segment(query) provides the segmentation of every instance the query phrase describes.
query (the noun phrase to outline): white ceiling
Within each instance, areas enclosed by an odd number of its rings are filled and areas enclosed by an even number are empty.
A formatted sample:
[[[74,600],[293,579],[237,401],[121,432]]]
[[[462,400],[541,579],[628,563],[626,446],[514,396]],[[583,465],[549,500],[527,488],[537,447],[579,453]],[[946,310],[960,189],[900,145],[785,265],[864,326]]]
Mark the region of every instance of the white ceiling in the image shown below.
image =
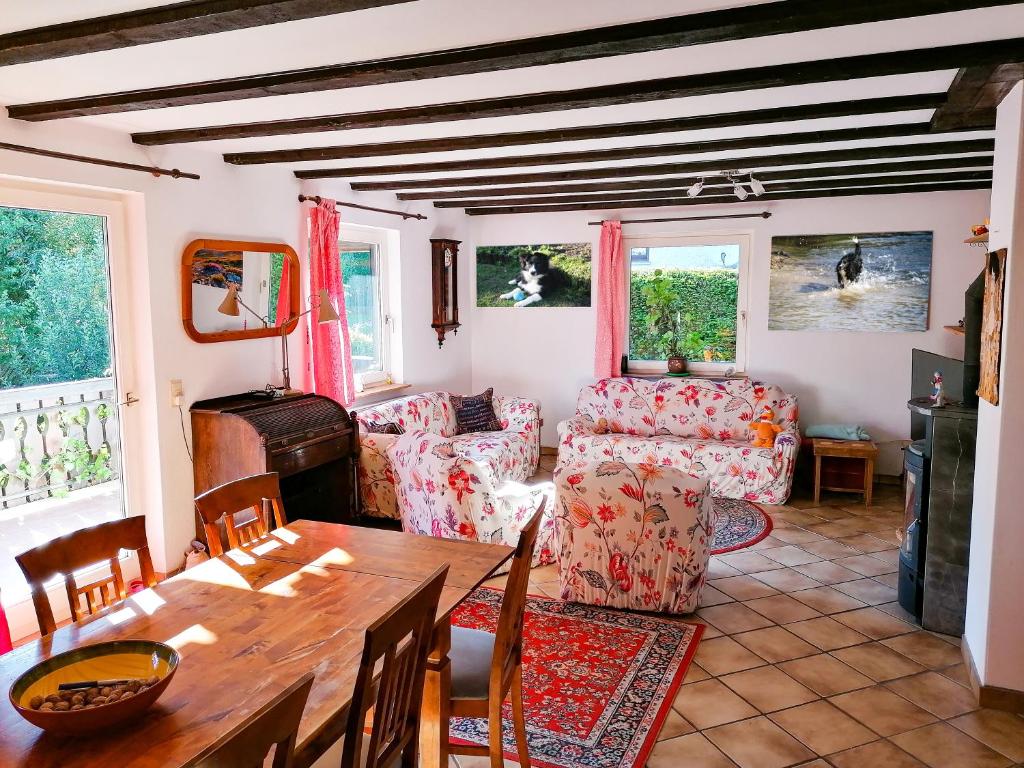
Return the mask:
[[[618,0],[418,0],[382,8],[0,68],[0,106],[393,56],[751,4],[726,1]],[[63,122],[91,124],[126,133],[335,114],[566,89],[861,54],[1024,37],[1024,3],[1008,6],[705,45],[538,67],[313,93],[279,96],[70,119]],[[951,70],[584,109],[440,123],[195,143],[193,149],[217,153],[352,144],[613,123],[946,90],[956,71]],[[636,146],[755,135],[784,135],[798,131],[928,121],[931,111],[865,115],[791,123],[427,154],[294,164],[294,168],[344,167],[548,153],[572,150]],[[0,33],[157,5],[129,0],[1,0]],[[729,158],[922,141],[891,139],[730,151]],[[401,174],[402,178],[513,173],[593,167],[583,164],[435,174]],[[642,164],[688,161],[722,156],[717,153],[644,158]],[[632,161],[603,161],[601,167],[629,166]],[[992,137],[989,130],[955,138]],[[947,140],[949,135],[936,135],[925,140]]]

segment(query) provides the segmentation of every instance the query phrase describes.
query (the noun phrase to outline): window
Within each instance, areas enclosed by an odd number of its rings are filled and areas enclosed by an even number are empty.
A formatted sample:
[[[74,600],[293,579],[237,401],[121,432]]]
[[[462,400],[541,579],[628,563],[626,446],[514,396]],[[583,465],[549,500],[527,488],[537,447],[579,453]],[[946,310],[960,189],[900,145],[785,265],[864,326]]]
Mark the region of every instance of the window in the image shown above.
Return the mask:
[[[393,379],[392,354],[394,347],[394,330],[396,326],[389,305],[389,297],[392,293],[388,265],[388,231],[368,228],[349,227],[342,230],[339,246],[353,364],[357,390],[386,383]]]
[[[633,237],[623,239],[629,258],[629,314],[627,343],[631,370],[665,371],[662,362],[676,353],[686,357],[689,370],[710,373],[744,369],[746,326],[746,269],[749,250],[749,235],[655,237]],[[664,310],[659,314],[656,309],[660,303]]]

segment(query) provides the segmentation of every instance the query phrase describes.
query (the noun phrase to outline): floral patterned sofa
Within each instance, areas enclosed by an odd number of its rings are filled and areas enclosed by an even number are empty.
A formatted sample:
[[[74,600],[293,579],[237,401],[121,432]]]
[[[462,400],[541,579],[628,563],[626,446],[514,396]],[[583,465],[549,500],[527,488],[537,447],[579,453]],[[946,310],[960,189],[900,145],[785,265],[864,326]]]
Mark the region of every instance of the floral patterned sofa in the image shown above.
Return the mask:
[[[559,467],[569,461],[617,461],[672,466],[709,481],[711,495],[774,504],[784,503],[789,496],[800,441],[797,399],[777,387],[746,379],[718,381],[694,378],[671,378],[652,380],[626,377],[603,379],[579,392],[576,416],[559,424]],[[782,428],[772,448],[753,448],[749,424],[766,404],[774,410],[777,422]],[[608,432],[600,434],[604,419]]]
[[[523,483],[526,466],[518,454],[518,436],[507,432],[478,433],[470,440],[448,437],[421,430],[401,435],[388,450],[395,478],[395,491],[404,531],[441,538],[470,540],[516,546],[522,527],[532,519],[543,500],[543,487]],[[534,565],[554,562],[554,514],[549,499],[539,533],[533,559]]]
[[[540,426],[539,403],[524,398],[494,397],[493,404],[504,429],[500,432],[488,432],[456,435],[456,423],[448,392],[426,392],[391,401],[355,413],[360,429],[361,448],[358,473],[362,512],[372,516],[401,519],[396,494],[397,477],[388,451],[405,435],[370,432],[373,428],[395,423],[406,433],[422,432],[434,435],[451,446],[452,456],[465,457],[463,464],[483,469],[477,475],[478,480],[484,477],[497,482],[526,480],[536,472],[540,453]],[[449,476],[447,472],[424,477],[434,483],[464,482],[460,476]],[[471,478],[469,492],[475,492]]]
[[[557,467],[555,474],[557,497],[557,524],[560,538],[559,573],[562,599],[615,608],[686,614],[696,609],[706,577],[715,512],[706,480],[689,475],[677,468],[646,463],[630,464],[619,461],[594,462],[571,460]]]

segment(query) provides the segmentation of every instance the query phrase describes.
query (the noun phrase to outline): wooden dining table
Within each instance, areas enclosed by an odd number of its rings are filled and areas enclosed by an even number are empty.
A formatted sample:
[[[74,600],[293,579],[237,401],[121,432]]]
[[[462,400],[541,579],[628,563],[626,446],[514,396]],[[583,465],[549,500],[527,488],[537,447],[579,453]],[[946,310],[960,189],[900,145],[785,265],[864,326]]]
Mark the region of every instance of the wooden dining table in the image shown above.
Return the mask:
[[[514,554],[508,546],[430,538],[392,531],[299,520],[273,532],[264,540],[200,564],[114,606],[0,656],[0,688],[6,691],[18,676],[44,658],[91,643],[132,638],[158,640],[177,648],[182,658],[175,677],[158,702],[140,719],[85,738],[47,734],[21,718],[8,700],[0,703],[0,765],[4,768],[72,768],[106,766],[141,768],[175,768],[195,765],[239,725],[308,671],[316,674],[298,732],[295,768],[307,768],[344,734],[366,628],[412,592],[418,584],[444,563],[450,565],[438,612],[424,693],[420,764],[425,768],[446,768],[451,673],[449,659],[452,611]]]

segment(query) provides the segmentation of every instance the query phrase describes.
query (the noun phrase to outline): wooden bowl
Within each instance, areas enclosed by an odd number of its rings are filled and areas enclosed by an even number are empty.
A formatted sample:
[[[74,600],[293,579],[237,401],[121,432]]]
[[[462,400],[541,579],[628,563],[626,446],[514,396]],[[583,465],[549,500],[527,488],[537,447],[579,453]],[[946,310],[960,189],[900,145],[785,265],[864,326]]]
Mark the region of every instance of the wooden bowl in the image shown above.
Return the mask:
[[[61,653],[39,663],[21,675],[12,685],[9,692],[10,701],[21,716],[37,727],[57,733],[93,733],[140,715],[160,697],[176,671],[180,658],[175,649],[162,643],[148,640],[124,640],[93,644]],[[45,696],[57,692],[59,683],[93,680],[148,678],[156,675],[160,679],[155,685],[127,699],[89,709],[62,711],[35,710],[28,705],[35,695]]]

